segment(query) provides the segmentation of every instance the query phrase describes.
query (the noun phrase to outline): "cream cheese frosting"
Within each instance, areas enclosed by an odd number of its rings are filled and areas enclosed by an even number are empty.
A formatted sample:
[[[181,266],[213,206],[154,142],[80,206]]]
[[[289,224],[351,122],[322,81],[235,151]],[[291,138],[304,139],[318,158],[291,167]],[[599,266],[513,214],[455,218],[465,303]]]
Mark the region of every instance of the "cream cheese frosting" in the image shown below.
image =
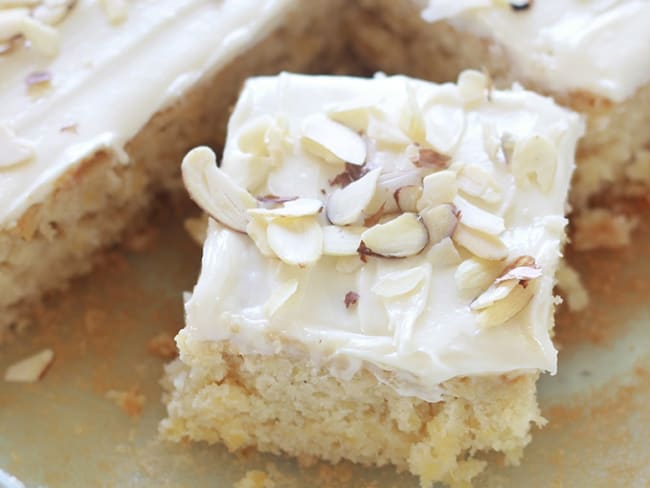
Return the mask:
[[[363,367],[404,394],[434,401],[440,398],[439,384],[452,377],[529,370],[556,371],[556,351],[549,337],[553,322],[554,278],[564,238],[564,214],[576,142],[584,129],[580,118],[543,97],[518,89],[494,92],[480,72],[464,72],[457,84],[436,85],[399,76],[369,79],[285,74],[248,80],[232,116],[220,171],[206,147],[192,150],[183,163],[185,183],[194,199],[220,221],[210,219],[199,280],[186,301],[186,336],[201,341],[230,341],[244,352],[268,354],[307,354],[315,363],[329,365],[336,375],[351,375]]]
[[[460,29],[469,31],[494,42],[510,56],[513,70],[522,81],[533,82],[534,86],[561,93],[581,90],[620,102],[631,96],[650,80],[650,31],[650,0],[547,0],[530,2],[493,0],[428,0],[422,14],[424,19],[431,22],[445,20]],[[530,6],[517,10],[509,4]]]
[[[287,0],[139,0],[125,4],[121,1],[107,1],[101,6],[94,0],[79,0],[56,27],[46,26],[44,45],[20,46],[0,56],[0,155],[0,208],[0,228],[13,227],[25,208],[46,198],[59,176],[99,149],[107,149],[116,153],[125,164],[129,162],[123,147],[147,122],[155,113],[169,105],[206,72],[219,68],[278,25],[291,2]],[[25,81],[36,72],[47,73],[50,87],[36,94],[30,93]],[[8,15],[0,9],[0,37],[6,33]]]

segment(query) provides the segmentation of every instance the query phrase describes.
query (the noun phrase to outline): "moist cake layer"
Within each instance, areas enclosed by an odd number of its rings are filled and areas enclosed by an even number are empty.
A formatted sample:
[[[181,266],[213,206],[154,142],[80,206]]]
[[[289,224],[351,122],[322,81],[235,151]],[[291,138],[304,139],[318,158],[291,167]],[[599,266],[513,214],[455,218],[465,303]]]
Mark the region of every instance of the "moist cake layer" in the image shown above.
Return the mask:
[[[530,424],[540,421],[533,384],[541,370],[555,371],[556,352],[550,340],[554,309],[553,284],[564,238],[564,214],[576,142],[584,127],[579,117],[547,99],[522,90],[494,91],[483,74],[467,70],[456,84],[437,85],[401,76],[368,79],[284,74],[247,80],[231,119],[220,169],[212,151],[204,146],[191,150],[182,163],[184,181],[192,197],[210,216],[199,281],[186,302],[186,326],[177,337],[181,360],[168,367],[165,383],[169,418],[160,425],[164,435],[172,440],[190,439],[224,443],[232,450],[247,447],[304,457],[316,456],[334,462],[343,458],[366,464],[392,464],[420,476],[424,487],[437,480],[462,487],[484,467],[476,452],[494,450],[505,453],[508,462],[516,462],[528,440]]]
[[[179,162],[188,148],[199,143],[222,144],[228,110],[245,78],[253,73],[274,72],[281,66],[308,70],[330,66],[333,58],[341,58],[336,38],[329,46],[321,42],[322,34],[333,29],[323,12],[331,8],[330,2],[307,12],[288,2],[271,1],[254,5],[263,13],[246,22],[246,14],[251,8],[250,2],[140,2],[127,10],[127,18],[114,26],[95,2],[79,2],[57,28],[60,41],[59,52],[50,59],[32,47],[16,44],[12,51],[0,57],[0,70],[7,75],[0,80],[0,124],[5,130],[0,136],[3,155],[16,153],[16,137],[28,157],[0,166],[0,292],[0,338],[14,326],[43,291],[64,287],[70,277],[90,269],[94,251],[117,240],[125,228],[141,218],[155,193],[163,188],[178,191],[180,180]],[[24,81],[35,70],[46,71],[52,80],[31,90]],[[294,48],[297,39],[304,40],[299,49]],[[13,137],[4,138],[9,126]],[[84,43],[76,42],[83,33]]]

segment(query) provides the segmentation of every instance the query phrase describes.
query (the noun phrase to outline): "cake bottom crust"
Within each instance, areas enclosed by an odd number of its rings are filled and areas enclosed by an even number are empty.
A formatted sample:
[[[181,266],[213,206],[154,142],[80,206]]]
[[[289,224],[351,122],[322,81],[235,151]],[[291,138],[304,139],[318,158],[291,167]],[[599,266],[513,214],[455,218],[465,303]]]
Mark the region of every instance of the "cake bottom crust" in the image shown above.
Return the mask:
[[[331,375],[328,369],[311,364],[302,357],[241,354],[233,345],[192,340],[183,330],[176,339],[182,356],[167,367],[163,383],[168,416],[160,425],[161,436],[172,441],[191,440],[225,444],[231,452],[253,446],[261,451],[290,455],[308,463],[317,458],[334,463],[344,459],[365,465],[395,465],[400,471],[407,470],[420,478],[422,486],[430,486],[436,480],[454,486],[468,486],[487,464],[482,455],[490,451],[502,452],[508,464],[517,464],[530,437],[531,424],[545,424],[537,406],[535,384],[539,373],[456,378],[443,383],[444,400],[436,403],[399,395],[389,386],[379,383],[372,373],[362,370],[347,381]]]

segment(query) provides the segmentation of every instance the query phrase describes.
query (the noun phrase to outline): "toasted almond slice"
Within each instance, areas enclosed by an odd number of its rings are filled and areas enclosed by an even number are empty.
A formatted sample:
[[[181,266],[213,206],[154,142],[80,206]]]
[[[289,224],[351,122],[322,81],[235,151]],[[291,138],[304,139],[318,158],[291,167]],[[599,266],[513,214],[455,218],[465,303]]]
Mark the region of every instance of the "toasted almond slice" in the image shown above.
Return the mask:
[[[551,139],[544,135],[537,134],[526,138],[518,140],[515,144],[512,156],[512,171],[518,183],[521,184],[532,181],[536,182],[543,191],[547,192],[551,189],[555,177],[557,161],[557,151],[555,145]]]
[[[347,225],[352,224],[360,219],[364,211],[372,199],[377,187],[378,178],[381,172],[381,168],[377,168],[369,172],[359,179],[351,183],[344,188],[337,189],[330,194],[327,203],[326,211],[328,219],[334,224],[339,225]]]
[[[323,226],[323,254],[335,256],[357,256],[357,250],[360,244],[362,234],[366,229],[365,227],[355,226],[348,226],[344,227],[332,225]]]
[[[505,299],[499,300],[491,306],[481,310],[477,314],[477,324],[481,327],[486,328],[501,325],[509,320],[526,307],[533,297],[533,290],[529,287],[525,287],[518,284],[512,290]]]
[[[264,305],[264,312],[267,317],[272,317],[295,293],[298,287],[298,283],[296,279],[292,279],[282,283],[278,286],[274,287],[272,294]]]
[[[53,360],[54,354],[51,349],[44,349],[42,351],[15,363],[7,369],[4,376],[4,380],[8,382],[34,382],[41,378]]]
[[[505,229],[504,219],[501,217],[486,211],[472,204],[460,196],[456,196],[454,200],[454,204],[460,213],[460,220],[464,225],[473,229],[490,235],[497,236],[501,234]]]
[[[498,261],[506,258],[508,254],[508,250],[502,240],[497,236],[490,235],[463,225],[462,220],[453,233],[452,238],[455,242],[463,247],[476,256],[489,260]]]
[[[518,280],[509,280],[507,281],[503,281],[499,283],[493,283],[471,303],[470,308],[475,311],[484,309],[491,306],[497,302],[506,298],[518,284]]]
[[[403,295],[408,293],[415,289],[420,283],[423,280],[427,277],[427,271],[421,266],[405,270],[392,272],[380,277],[376,284],[370,290],[377,295],[384,297],[393,297]]]
[[[487,169],[478,164],[471,163],[463,165],[458,175],[458,189],[462,192],[473,197],[478,198],[490,204],[499,203],[502,199],[502,192]]]
[[[248,235],[253,241],[262,255],[270,257],[275,256],[275,254],[269,245],[267,237],[267,221],[262,218],[252,218],[248,223],[246,227],[246,231]]]
[[[302,133],[302,142],[306,150],[330,163],[337,163],[346,162],[358,165],[364,165],[366,158],[366,145],[361,136],[349,128],[330,119],[323,114],[318,113],[308,117],[303,124]]]
[[[422,197],[417,201],[417,207],[419,211],[445,203],[451,203],[457,195],[457,189],[456,176],[454,172],[450,170],[444,170],[430,174],[423,179]]]
[[[213,218],[231,229],[245,233],[249,217],[246,210],[257,207],[257,200],[243,188],[238,185],[231,177],[217,166],[214,151],[204,146],[192,149],[183,159],[182,166],[183,181],[193,200],[206,212]]]
[[[384,208],[384,212],[389,213],[394,212],[399,210],[394,197],[395,193],[399,188],[407,186],[414,186],[421,187],[425,170],[417,168],[410,168],[408,169],[398,169],[382,172],[378,179],[376,192],[366,212],[375,213],[382,205]]]
[[[498,283],[509,280],[516,280],[520,282],[524,281],[529,281],[538,277],[542,276],[542,270],[535,266],[519,266],[511,269],[501,276],[496,279],[495,282]]]
[[[419,217],[413,213],[405,213],[383,224],[378,224],[365,231],[361,237],[361,241],[358,251],[361,255],[370,255],[384,257],[400,258],[415,255],[422,251],[428,242],[428,234],[426,228]]]
[[[408,185],[398,188],[394,193],[394,198],[400,211],[405,212],[417,212],[417,202],[422,194],[422,190],[420,186]]]
[[[429,236],[429,242],[436,244],[443,239],[452,235],[459,221],[458,216],[458,212],[453,204],[442,204],[435,207],[425,209],[420,214],[422,221],[427,229]]]
[[[475,257],[464,260],[458,267],[455,272],[454,277],[458,290],[480,289],[484,289],[490,286],[498,276],[500,271],[500,265],[492,261],[486,261]]]
[[[247,211],[249,215],[259,217],[273,218],[278,217],[299,217],[312,216],[318,214],[323,209],[323,204],[320,200],[312,198],[298,198],[282,202],[282,206],[273,209],[261,208],[252,208]]]
[[[278,257],[284,262],[291,265],[304,266],[315,263],[322,256],[323,240],[323,233],[321,227],[314,217],[302,217],[298,218],[277,218],[269,223],[267,229],[267,238],[269,246]]]
[[[33,145],[26,141],[17,137],[9,128],[4,125],[0,124],[0,169],[9,168],[29,161],[34,157],[35,153]]]

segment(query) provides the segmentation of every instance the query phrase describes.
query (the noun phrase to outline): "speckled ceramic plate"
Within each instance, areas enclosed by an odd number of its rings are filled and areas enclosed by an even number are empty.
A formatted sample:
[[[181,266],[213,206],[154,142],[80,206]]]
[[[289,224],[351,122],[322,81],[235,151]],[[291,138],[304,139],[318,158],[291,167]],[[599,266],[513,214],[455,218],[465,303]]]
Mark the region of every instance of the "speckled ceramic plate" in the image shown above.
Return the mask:
[[[57,356],[44,378],[36,384],[0,384],[0,467],[18,477],[27,487],[112,486],[178,486],[199,487],[230,486],[251,469],[267,471],[277,486],[330,486],[417,487],[417,479],[388,469],[365,469],[345,464],[304,468],[285,458],[255,454],[232,455],[219,446],[169,444],[158,440],[156,428],[164,413],[158,383],[164,362],[148,350],[149,341],[162,331],[172,335],[182,324],[181,291],[191,287],[199,265],[199,249],[186,237],[179,223],[166,222],[153,248],[144,253],[115,252],[89,277],[76,281],[69,292],[55,296],[38,314],[41,325],[0,352],[0,372],[13,362],[49,346]],[[539,387],[540,403],[549,424],[536,432],[520,467],[503,467],[496,461],[476,486],[527,487],[577,487],[650,486],[650,298],[646,281],[650,273],[650,232],[643,231],[632,248],[619,252],[596,252],[572,257],[572,263],[582,271],[591,292],[593,307],[578,316],[560,311],[557,339],[561,347],[559,375],[543,377]],[[140,415],[130,416],[106,395],[108,391],[132,391],[145,396]]]

